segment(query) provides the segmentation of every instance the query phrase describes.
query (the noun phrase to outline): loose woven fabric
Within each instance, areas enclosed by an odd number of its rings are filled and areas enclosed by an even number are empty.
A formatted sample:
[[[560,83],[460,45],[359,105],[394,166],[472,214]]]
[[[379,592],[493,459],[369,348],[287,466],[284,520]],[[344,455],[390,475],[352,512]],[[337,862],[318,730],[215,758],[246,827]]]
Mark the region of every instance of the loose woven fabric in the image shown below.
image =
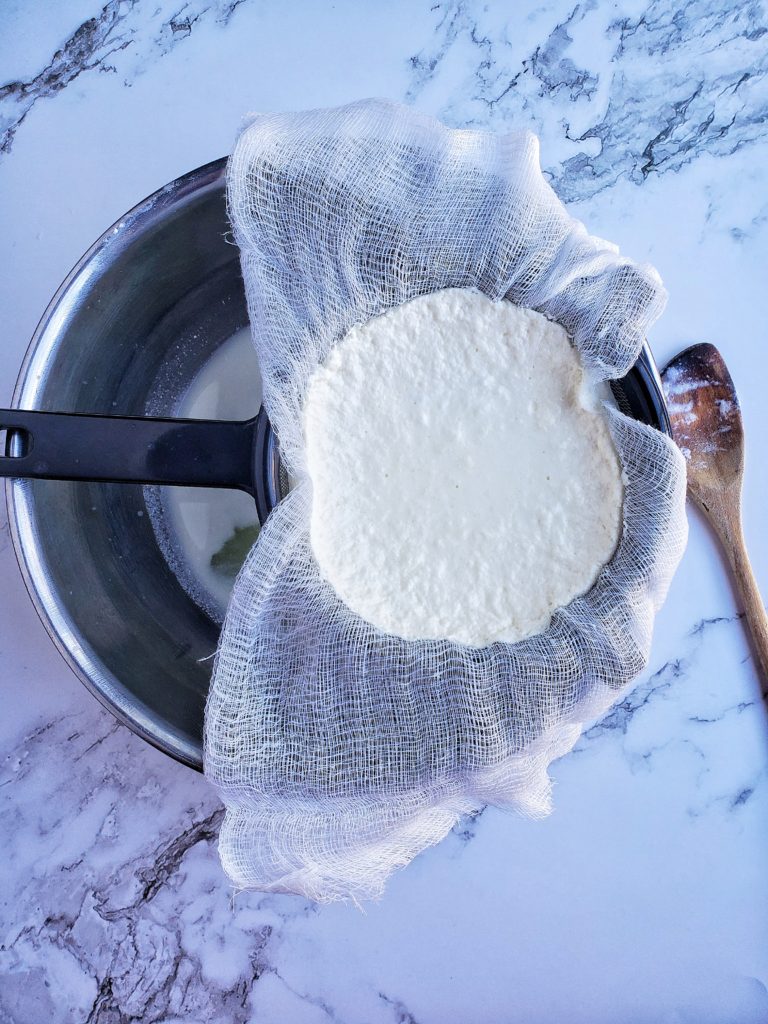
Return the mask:
[[[263,374],[264,404],[277,433],[293,489],[272,514],[238,577],[223,628],[206,715],[205,769],[227,806],[219,843],[223,865],[237,887],[300,893],[317,901],[380,895],[389,873],[447,834],[460,815],[490,803],[540,817],[550,811],[549,763],[573,747],[583,723],[604,712],[646,663],[654,618],[685,546],[685,463],[669,438],[614,411],[611,424],[625,475],[624,530],[618,549],[590,592],[555,613],[547,631],[517,643],[476,648],[444,640],[407,640],[384,633],[352,612],[320,575],[309,545],[312,486],[307,474],[302,429],[302,402],[310,375],[349,328],[419,295],[450,287],[468,287],[536,309],[565,326],[593,377],[619,378],[634,364],[647,330],[664,306],[664,291],[654,268],[633,264],[571,217],[541,175],[536,137],[524,131],[502,136],[450,129],[405,107],[370,100],[337,109],[256,116],[240,137],[229,165],[228,208],[241,255],[253,336]]]

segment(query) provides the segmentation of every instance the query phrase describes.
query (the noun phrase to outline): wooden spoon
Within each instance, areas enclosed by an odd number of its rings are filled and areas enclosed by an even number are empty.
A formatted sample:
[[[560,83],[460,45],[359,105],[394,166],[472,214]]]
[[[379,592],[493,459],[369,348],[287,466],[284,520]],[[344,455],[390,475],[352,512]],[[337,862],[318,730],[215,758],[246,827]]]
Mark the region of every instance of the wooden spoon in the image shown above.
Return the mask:
[[[741,498],[744,463],[744,435],[739,403],[731,377],[719,351],[712,344],[697,344],[685,350],[672,360],[662,374],[674,439],[687,461],[687,493],[702,510],[717,534],[728,557],[751,631],[757,663],[762,670],[764,683],[768,684],[768,618],[749,560],[743,535],[741,511]]]

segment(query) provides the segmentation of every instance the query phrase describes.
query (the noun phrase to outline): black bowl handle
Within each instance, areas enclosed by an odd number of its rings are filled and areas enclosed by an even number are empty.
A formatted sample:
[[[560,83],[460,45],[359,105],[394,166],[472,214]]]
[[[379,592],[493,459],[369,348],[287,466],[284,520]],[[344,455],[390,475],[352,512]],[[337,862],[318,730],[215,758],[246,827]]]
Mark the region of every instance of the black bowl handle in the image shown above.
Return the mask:
[[[107,416],[0,409],[0,430],[5,432],[4,451],[0,451],[0,477],[163,484],[241,489],[257,498],[258,482],[255,478],[255,460],[260,439],[269,426],[264,412],[249,421],[216,421]]]

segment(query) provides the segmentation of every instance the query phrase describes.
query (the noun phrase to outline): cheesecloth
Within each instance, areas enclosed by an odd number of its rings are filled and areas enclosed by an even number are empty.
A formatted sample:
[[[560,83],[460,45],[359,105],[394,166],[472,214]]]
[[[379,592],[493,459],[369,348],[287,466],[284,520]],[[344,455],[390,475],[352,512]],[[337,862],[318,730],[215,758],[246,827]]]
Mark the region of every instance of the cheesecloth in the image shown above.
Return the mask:
[[[538,140],[525,130],[505,135],[451,129],[404,106],[366,100],[337,109],[255,116],[241,134],[227,170],[229,212],[241,256],[252,330],[263,378],[264,406],[276,430],[292,490],[271,515],[236,580],[221,636],[205,718],[205,770],[227,805],[219,843],[223,866],[237,887],[297,893],[318,901],[379,896],[390,873],[445,836],[461,815],[489,803],[539,817],[550,812],[549,763],[572,748],[584,722],[604,713],[647,662],[653,622],[686,543],[684,458],[666,436],[613,410],[611,427],[625,474],[624,527],[618,549],[589,592],[556,611],[546,632],[515,643],[476,648],[445,640],[407,640],[384,633],[352,612],[320,574],[309,545],[312,485],[307,475],[302,426],[303,397],[312,372],[350,327],[425,292],[470,286],[544,313],[565,326],[594,378],[620,378],[634,364],[647,330],[663,309],[665,294],[656,270],[631,262],[569,215],[540,172]]]

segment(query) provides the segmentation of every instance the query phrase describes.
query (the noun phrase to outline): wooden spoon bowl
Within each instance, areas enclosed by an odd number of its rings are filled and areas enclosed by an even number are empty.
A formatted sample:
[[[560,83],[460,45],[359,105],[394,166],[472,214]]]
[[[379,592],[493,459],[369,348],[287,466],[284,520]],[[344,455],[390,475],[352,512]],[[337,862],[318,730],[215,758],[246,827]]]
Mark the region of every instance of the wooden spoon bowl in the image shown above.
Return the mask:
[[[747,554],[742,527],[741,500],[744,466],[744,434],[740,406],[731,376],[719,351],[712,344],[698,344],[687,349],[672,360],[662,373],[673,437],[686,459],[688,494],[704,513],[721,541],[729,560],[751,630],[757,664],[762,670],[764,683],[768,684],[768,619]]]

